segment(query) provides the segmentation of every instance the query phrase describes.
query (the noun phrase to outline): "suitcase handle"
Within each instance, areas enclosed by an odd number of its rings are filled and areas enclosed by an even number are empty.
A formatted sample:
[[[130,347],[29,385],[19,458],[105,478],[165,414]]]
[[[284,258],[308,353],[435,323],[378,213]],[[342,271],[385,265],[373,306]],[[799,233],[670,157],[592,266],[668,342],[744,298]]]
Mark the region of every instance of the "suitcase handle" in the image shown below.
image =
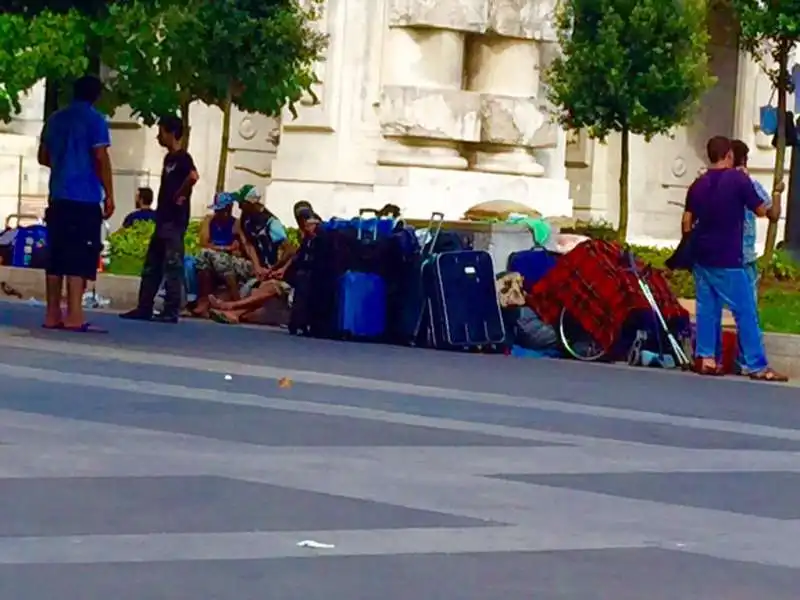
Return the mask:
[[[41,221],[40,216],[33,214],[26,214],[20,213],[18,214],[11,214],[6,217],[5,222],[5,230],[10,229],[12,220],[16,219],[17,223],[16,226],[20,228],[22,220],[31,220],[35,223],[40,223]]]
[[[445,215],[441,212],[432,212],[428,226],[428,239],[422,248],[422,257],[425,258],[429,254],[425,252],[425,248],[429,248],[429,253],[432,253],[442,229]]]
[[[364,220],[363,215],[366,214],[373,213],[377,215],[377,212],[371,209],[360,209],[359,213],[357,231],[357,240],[362,242],[364,230]],[[374,240],[378,240],[379,222],[380,219],[376,215],[373,231],[373,236]]]

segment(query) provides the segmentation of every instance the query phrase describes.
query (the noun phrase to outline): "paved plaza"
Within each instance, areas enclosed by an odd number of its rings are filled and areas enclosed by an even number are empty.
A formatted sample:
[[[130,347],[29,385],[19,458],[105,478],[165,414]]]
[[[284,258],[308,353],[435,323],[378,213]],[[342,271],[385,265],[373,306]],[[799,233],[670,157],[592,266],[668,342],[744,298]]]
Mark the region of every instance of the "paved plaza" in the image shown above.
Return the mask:
[[[795,388],[642,369],[496,356],[482,356],[296,338],[281,332],[192,322],[171,326],[120,322],[111,314],[92,315],[97,323],[112,329],[108,335],[47,332],[38,327],[42,309],[0,302],[0,600],[797,600],[800,581],[800,391]],[[299,547],[307,539],[333,548]]]

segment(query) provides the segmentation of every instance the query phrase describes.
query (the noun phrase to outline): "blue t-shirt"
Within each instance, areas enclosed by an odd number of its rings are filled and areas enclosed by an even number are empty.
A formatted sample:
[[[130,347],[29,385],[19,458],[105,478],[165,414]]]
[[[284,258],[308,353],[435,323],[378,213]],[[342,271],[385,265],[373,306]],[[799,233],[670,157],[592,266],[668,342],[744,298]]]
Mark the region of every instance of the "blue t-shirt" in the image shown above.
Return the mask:
[[[110,146],[110,132],[105,117],[88,103],[82,102],[75,102],[67,107],[52,114],[46,123],[42,135],[42,142],[50,157],[51,167],[49,190],[50,198],[100,204],[104,198],[104,191],[99,177],[96,172],[93,151],[97,148]]]
[[[743,264],[743,245],[745,210],[755,212],[763,203],[755,189],[749,176],[736,169],[714,169],[706,172],[693,182],[687,193],[686,209],[696,222],[693,232],[693,250],[695,262],[701,266],[713,268],[741,268]]]
[[[124,219],[122,227],[126,228],[131,226],[138,222],[147,221],[155,221],[156,217],[156,211],[150,208],[143,208],[131,212]]]
[[[751,264],[757,260],[758,256],[755,248],[757,236],[756,216],[750,209],[745,209],[745,216],[743,242],[743,261],[745,265]],[[765,205],[767,209],[771,208],[772,202],[770,195],[758,180],[752,179],[753,185],[759,197]]]

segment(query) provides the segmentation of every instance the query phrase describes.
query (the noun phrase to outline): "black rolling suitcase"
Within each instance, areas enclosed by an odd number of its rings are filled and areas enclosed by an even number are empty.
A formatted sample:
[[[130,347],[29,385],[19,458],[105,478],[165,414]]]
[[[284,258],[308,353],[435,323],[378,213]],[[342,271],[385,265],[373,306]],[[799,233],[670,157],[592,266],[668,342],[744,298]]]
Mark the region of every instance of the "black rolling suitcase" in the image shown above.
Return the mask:
[[[486,251],[465,250],[436,254],[423,266],[423,282],[428,300],[429,338],[431,346],[441,349],[467,349],[476,348],[500,350],[506,340],[504,323],[497,296],[492,256]]]

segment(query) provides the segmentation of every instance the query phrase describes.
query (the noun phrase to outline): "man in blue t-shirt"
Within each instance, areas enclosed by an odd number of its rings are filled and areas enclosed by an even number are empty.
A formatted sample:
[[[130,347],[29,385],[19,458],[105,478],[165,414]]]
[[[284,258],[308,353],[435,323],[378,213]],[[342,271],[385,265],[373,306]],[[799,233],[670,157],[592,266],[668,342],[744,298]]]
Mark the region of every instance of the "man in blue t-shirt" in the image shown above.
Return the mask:
[[[95,77],[87,76],[79,79],[74,83],[72,104],[51,115],[45,124],[40,141],[38,160],[40,164],[50,168],[48,207],[45,216],[48,239],[48,259],[46,283],[47,308],[44,328],[86,332],[93,330],[83,317],[82,298],[87,280],[95,280],[102,248],[101,233],[103,220],[111,217],[115,209],[111,163],[109,155],[110,133],[106,118],[93,107],[102,94],[102,83]],[[63,316],[61,309],[62,289],[65,278],[67,294],[67,314]]]
[[[154,222],[156,219],[156,211],[152,209],[154,197],[153,190],[148,187],[141,187],[137,189],[135,200],[135,205],[136,209],[128,214],[123,221],[122,228],[127,228],[139,222]]]
[[[718,353],[721,330],[723,305],[727,305],[735,317],[743,358],[743,366],[752,379],[772,381],[786,380],[768,366],[758,319],[756,303],[750,278],[744,268],[743,245],[745,210],[750,210],[757,216],[776,220],[780,214],[780,198],[775,199],[772,207],[768,209],[757,193],[749,176],[735,167],[731,139],[719,136],[708,141],[707,150],[711,168],[693,182],[688,191],[683,219],[683,232],[691,234],[697,307],[697,330],[696,347],[697,369],[702,375],[722,375]]]

